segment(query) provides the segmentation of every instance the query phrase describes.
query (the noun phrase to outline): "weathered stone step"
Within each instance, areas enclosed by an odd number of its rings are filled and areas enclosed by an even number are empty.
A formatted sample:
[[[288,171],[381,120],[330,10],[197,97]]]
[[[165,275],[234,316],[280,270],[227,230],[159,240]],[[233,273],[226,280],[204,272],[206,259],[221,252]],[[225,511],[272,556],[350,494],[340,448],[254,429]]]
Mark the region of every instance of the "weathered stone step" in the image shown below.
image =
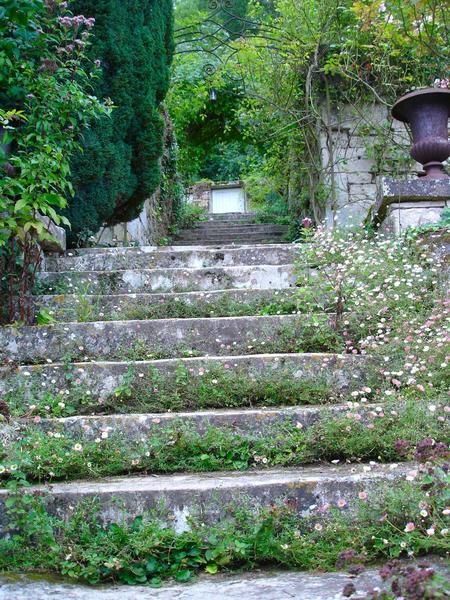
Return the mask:
[[[258,213],[252,212],[248,212],[246,213],[207,213],[205,218],[210,221],[224,221],[222,220],[229,221],[251,221],[255,219]]]
[[[288,230],[288,226],[284,225],[260,224],[235,224],[231,225],[224,222],[220,223],[208,222],[202,222],[190,228],[180,230],[178,235],[182,236],[194,234],[222,235],[227,233],[233,235],[237,234],[241,235],[261,233],[266,234],[285,234]]]
[[[80,296],[71,294],[63,295],[50,295],[34,297],[37,310],[46,308],[57,321],[89,321],[167,318],[236,316],[261,314],[261,310],[270,308],[272,314],[287,314],[295,311],[296,307],[295,295],[297,291],[294,287],[280,290],[263,289],[259,290],[215,290],[207,292],[157,293],[147,293],[129,294]]]
[[[311,336],[313,328],[306,315],[278,316],[226,317],[214,319],[177,319],[73,323],[44,326],[4,327],[0,329],[0,359],[4,362],[29,363],[44,363],[48,361],[60,361],[62,357],[69,355],[74,360],[86,357],[90,359],[120,359],[136,360],[148,358],[173,358],[194,355],[258,354],[262,352],[295,352],[299,342],[306,335]],[[330,314],[325,317],[331,322],[334,316]]]
[[[203,239],[201,241],[197,241],[178,239],[176,240],[176,244],[180,247],[197,245],[201,244],[204,247],[211,246],[220,250],[221,250],[229,246],[241,246],[247,243],[257,244],[266,246],[273,245],[278,245],[284,242],[283,237],[277,237],[273,236],[266,239],[262,238],[258,238],[253,240],[249,240],[248,237],[223,239],[219,243],[217,240]]]
[[[146,512],[156,510],[162,506],[178,531],[188,529],[188,516],[201,514],[206,523],[216,523],[225,517],[229,506],[236,506],[242,503],[249,504],[256,510],[281,502],[286,502],[301,515],[308,514],[312,506],[335,505],[338,500],[345,500],[350,510],[356,506],[358,490],[379,494],[384,486],[402,480],[415,465],[406,463],[398,465],[378,465],[367,467],[363,465],[323,466],[276,470],[269,469],[251,472],[219,472],[200,474],[185,474],[170,476],[153,476],[108,478],[98,481],[79,481],[26,488],[28,493],[48,493],[44,500],[48,510],[62,518],[67,518],[79,502],[97,499],[99,507],[98,517],[104,523],[131,521]],[[8,497],[8,492],[3,489],[0,493],[0,527],[5,526],[7,519],[4,503]]]
[[[0,393],[5,394],[10,390],[18,397],[29,397],[31,401],[43,397],[49,389],[56,395],[60,394],[69,398],[71,393],[86,389],[93,399],[98,399],[100,411],[101,406],[123,383],[126,376],[129,385],[139,395],[140,389],[148,387],[151,383],[151,373],[154,369],[163,377],[174,377],[180,366],[188,370],[193,380],[201,378],[208,369],[222,369],[257,381],[269,378],[274,381],[281,379],[306,382],[316,382],[323,381],[332,394],[345,394],[367,382],[369,360],[364,356],[329,354],[256,354],[252,355],[153,360],[132,362],[86,362],[67,365],[59,363],[0,369]]]
[[[231,232],[215,233],[190,231],[186,233],[177,235],[175,238],[177,245],[181,242],[190,242],[198,245],[215,243],[223,245],[232,244],[244,244],[246,243],[263,244],[267,242],[282,243],[284,239],[285,233],[275,233],[263,232],[259,233]]]
[[[206,248],[196,247],[183,249],[170,247],[157,249],[153,247],[127,248],[91,249],[84,249],[72,252],[62,257],[50,256],[45,258],[45,271],[90,271],[135,269],[164,268],[196,268],[261,265],[278,265],[289,264],[293,262],[297,254],[299,246],[292,244],[276,244],[268,246],[254,246],[228,247],[219,251],[213,248]]]
[[[259,223],[252,221],[225,220],[215,220],[211,221],[209,220],[196,222],[190,229],[216,229],[222,231],[228,228],[235,230],[262,227],[266,228],[269,227],[273,228],[277,228],[281,227],[286,228],[286,225],[281,225],[273,223]]]
[[[179,247],[176,245],[172,245],[168,246],[148,246],[144,247],[138,246],[129,246],[125,247],[121,246],[100,246],[80,248],[69,252],[66,254],[72,254],[77,256],[81,256],[87,254],[91,255],[93,254],[114,253],[118,251],[134,252],[151,251],[164,253],[180,251],[186,252],[188,249],[184,247]],[[239,250],[244,249],[251,250],[259,248],[263,248],[266,246],[259,244],[244,244],[225,246],[225,249]],[[200,245],[192,245],[190,249],[195,251],[208,250],[210,248],[204,248]],[[292,243],[285,243],[283,244],[279,244],[279,246],[292,246]]]
[[[49,600],[49,598],[60,600],[93,600],[93,592],[96,600],[178,600],[209,600],[213,598],[226,600],[343,600],[342,590],[351,582],[357,590],[354,598],[365,598],[374,588],[389,589],[390,582],[382,579],[377,568],[368,568],[358,575],[351,575],[347,572],[317,573],[297,571],[275,570],[266,571],[258,569],[250,573],[220,574],[212,576],[202,575],[189,585],[167,581],[159,590],[146,585],[130,586],[116,584],[96,586],[94,593],[92,586],[56,578],[36,575],[0,575],[0,600]],[[432,557],[424,563],[441,573],[445,577],[449,576],[448,563],[437,557]],[[407,561],[413,567],[424,564],[423,558],[421,561]]]
[[[218,409],[206,411],[170,413],[132,414],[122,414],[95,416],[78,416],[63,418],[42,419],[37,423],[24,419],[23,422],[46,431],[59,431],[78,440],[93,440],[103,432],[118,433],[130,442],[138,440],[153,433],[158,434],[165,428],[173,427],[177,425],[190,426],[199,433],[204,433],[209,427],[226,428],[244,434],[271,432],[271,428],[282,425],[295,426],[303,430],[324,419],[342,416],[350,410],[349,404],[277,408],[265,409]],[[376,405],[359,406],[358,413],[363,416],[369,411],[373,411]]]
[[[280,289],[292,287],[295,283],[292,265],[258,265],[254,266],[239,266],[200,268],[147,269],[107,271],[75,271],[51,273],[47,272],[41,273],[39,277],[39,284],[50,292],[58,293],[62,291],[72,293],[91,294],[114,294],[140,292],[178,292],[219,290],[235,288],[240,289]]]

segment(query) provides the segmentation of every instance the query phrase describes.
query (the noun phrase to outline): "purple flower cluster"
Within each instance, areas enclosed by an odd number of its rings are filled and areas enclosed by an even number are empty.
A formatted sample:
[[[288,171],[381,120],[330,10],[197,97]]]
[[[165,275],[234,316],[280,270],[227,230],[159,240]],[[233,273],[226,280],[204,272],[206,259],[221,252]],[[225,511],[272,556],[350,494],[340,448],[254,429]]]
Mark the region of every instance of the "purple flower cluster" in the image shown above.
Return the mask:
[[[58,65],[56,61],[49,58],[44,58],[42,59],[41,60],[41,70],[43,71],[47,71],[51,73],[53,73],[57,71]]]
[[[416,566],[406,565],[394,559],[383,566],[379,570],[379,574],[382,579],[386,583],[390,581],[390,591],[384,590],[371,590],[362,598],[358,596],[359,600],[385,600],[397,598],[404,600],[432,600],[444,597],[442,593],[443,591],[439,583],[434,579],[436,574],[434,570],[425,564],[420,564]],[[354,595],[356,591],[355,584],[351,583],[346,585],[342,593],[346,598]]]
[[[352,567],[357,566],[362,568],[362,564],[365,560],[365,556],[356,552],[354,549],[349,549],[341,552],[338,557],[336,561],[336,566],[338,569],[347,568],[353,574],[357,574]],[[363,569],[357,569],[360,573]]]
[[[409,451],[410,451],[411,445],[407,440],[402,439],[398,439],[395,443],[395,449],[398,455],[400,456],[404,456],[408,455]]]
[[[434,439],[428,437],[419,442],[416,447],[415,459],[423,463],[431,460],[435,460],[444,458],[448,457],[450,453],[449,449],[447,445],[441,442],[437,443]]]
[[[77,30],[79,27],[84,26],[88,29],[90,29],[94,26],[95,22],[95,18],[87,18],[82,15],[77,15],[72,17],[68,16],[59,17],[58,21],[62,25],[68,29],[73,29]]]
[[[432,595],[431,590],[426,590],[430,581],[435,575],[435,571],[426,565],[420,565],[417,567],[404,565],[397,561],[392,561],[381,568],[379,572],[383,580],[392,579],[391,590],[396,597],[402,597],[409,600],[422,600],[425,598],[430,598],[439,597]]]

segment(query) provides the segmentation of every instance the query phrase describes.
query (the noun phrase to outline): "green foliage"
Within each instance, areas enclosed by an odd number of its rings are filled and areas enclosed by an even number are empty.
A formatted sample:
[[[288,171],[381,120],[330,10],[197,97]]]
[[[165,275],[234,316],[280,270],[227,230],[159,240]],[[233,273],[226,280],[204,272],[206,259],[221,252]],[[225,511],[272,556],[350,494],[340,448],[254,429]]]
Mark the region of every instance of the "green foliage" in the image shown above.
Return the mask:
[[[390,119],[381,126],[365,107],[389,107],[399,95],[413,88],[432,85],[436,77],[445,77],[447,71],[449,7],[438,0],[421,0],[416,2],[369,0],[309,0],[303,2],[253,0],[246,5],[246,30],[238,37],[217,33],[216,38],[209,37],[206,23],[202,27],[205,55],[201,55],[199,47],[191,47],[192,54],[181,54],[175,65],[174,87],[170,97],[173,104],[176,128],[182,138],[186,156],[196,157],[191,163],[182,161],[182,171],[189,179],[206,168],[209,178],[238,173],[239,177],[254,182],[263,182],[265,193],[255,188],[255,198],[263,203],[268,192],[282,196],[289,214],[298,217],[311,216],[317,223],[323,221],[325,204],[334,206],[337,182],[334,161],[322,164],[320,142],[327,139],[333,151],[334,145],[329,128],[332,117],[344,107],[352,107],[366,129],[379,134],[379,140],[369,149],[377,173],[404,173],[410,162],[406,149],[397,139]],[[208,100],[207,91],[216,88],[224,132],[230,132],[230,138],[210,128],[210,116],[216,109]],[[190,23],[184,5],[197,6],[198,2],[182,0],[177,7],[177,25],[194,27],[206,14],[193,11]],[[200,66],[208,61],[218,70],[206,80]],[[229,13],[239,13],[243,7],[240,2],[230,2]],[[189,44],[182,44],[182,52],[188,52]],[[235,167],[234,157],[240,161],[240,168]],[[188,96],[195,96],[194,103],[189,103]],[[215,59],[209,58],[213,47]],[[200,84],[196,95],[195,82]],[[213,158],[208,163],[207,153]]]
[[[108,110],[91,93],[95,74],[85,56],[85,48],[90,45],[92,22],[83,18],[77,25],[59,2],[12,0],[0,12],[0,130],[7,155],[2,148],[1,165],[4,171],[0,180],[0,242],[1,292],[12,296],[21,294],[23,301],[27,301],[39,260],[36,242],[53,239],[39,215],[68,226],[69,222],[59,214],[74,191],[70,179],[69,160],[78,147],[77,140],[81,130],[103,114],[107,120]],[[21,320],[30,320],[29,308],[18,302]],[[17,309],[11,300],[8,318],[13,319]]]
[[[101,61],[102,73],[95,87],[96,95],[111,98],[115,106],[111,119],[104,119],[83,134],[83,150],[72,162],[73,180],[77,195],[66,212],[72,224],[71,240],[75,241],[81,233],[84,237],[97,231],[103,223],[113,224],[137,217],[145,200],[155,191],[160,181],[160,161],[163,151],[164,121],[160,112],[160,105],[167,91],[169,80],[169,70],[173,51],[172,0],[73,0],[73,9],[96,19],[95,37],[90,52],[92,59]]]
[[[198,222],[206,220],[206,210],[199,206],[195,204],[189,203],[185,201],[180,204],[179,210],[177,215],[176,226],[177,229],[186,229],[191,228]]]

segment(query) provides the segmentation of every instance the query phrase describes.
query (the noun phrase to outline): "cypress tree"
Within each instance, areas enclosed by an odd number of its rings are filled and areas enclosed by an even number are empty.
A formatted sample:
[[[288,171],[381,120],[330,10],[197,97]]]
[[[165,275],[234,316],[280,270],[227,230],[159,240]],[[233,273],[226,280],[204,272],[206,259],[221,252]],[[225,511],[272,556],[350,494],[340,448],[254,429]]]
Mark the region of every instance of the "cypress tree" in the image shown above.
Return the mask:
[[[73,227],[69,235],[73,243],[78,237],[97,231],[104,222],[111,225],[137,217],[144,202],[157,188],[160,178],[159,162],[163,151],[164,124],[159,108],[169,87],[169,71],[173,53],[173,11],[172,0],[74,0],[70,5],[73,12],[95,18],[94,39],[90,51],[92,59],[101,61],[102,73],[94,85],[94,92],[98,97],[111,99],[116,107],[111,118],[105,118],[95,124],[83,137],[83,150],[72,163],[73,182],[76,194],[66,213]]]

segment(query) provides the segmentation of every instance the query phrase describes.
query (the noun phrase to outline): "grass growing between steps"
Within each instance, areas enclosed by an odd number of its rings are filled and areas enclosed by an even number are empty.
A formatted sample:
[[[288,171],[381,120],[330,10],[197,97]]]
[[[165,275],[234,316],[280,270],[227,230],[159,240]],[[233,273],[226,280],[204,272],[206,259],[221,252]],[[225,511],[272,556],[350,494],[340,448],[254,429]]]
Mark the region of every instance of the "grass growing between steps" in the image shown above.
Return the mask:
[[[269,296],[247,301],[240,301],[230,296],[224,294],[217,298],[212,297],[190,301],[176,297],[166,298],[159,303],[150,303],[143,300],[141,304],[134,301],[128,302],[124,300],[114,304],[110,303],[106,308],[101,303],[101,298],[96,301],[81,296],[75,299],[74,306],[59,312],[57,307],[51,312],[60,320],[81,322],[104,321],[133,320],[146,320],[176,318],[204,318],[246,316],[280,315],[293,314],[297,313],[297,301],[293,299],[291,294],[284,294],[282,290]]]
[[[425,468],[415,482],[400,482],[393,488],[388,486],[376,494],[362,489],[351,502],[352,512],[345,506],[318,505],[311,508],[311,516],[300,518],[296,510],[288,502],[261,508],[231,505],[222,507],[225,517],[216,525],[205,524],[199,516],[190,518],[190,529],[181,533],[175,531],[169,515],[162,509],[156,513],[145,514],[128,524],[101,525],[97,502],[77,504],[66,522],[48,514],[42,497],[18,492],[8,499],[9,535],[0,539],[0,571],[56,573],[93,583],[105,581],[160,586],[164,579],[172,577],[179,581],[188,581],[201,572],[214,574],[220,571],[261,567],[282,567],[317,571],[348,567],[356,573],[366,564],[402,556],[416,557],[429,553],[445,556],[448,552],[448,492],[449,476],[439,464]]]
[[[56,423],[45,431],[31,427],[20,432],[17,441],[5,447],[0,455],[0,477],[7,481],[10,476],[19,473],[34,482],[93,478],[134,473],[164,473],[233,470],[243,470],[255,467],[292,467],[324,461],[378,461],[385,462],[417,458],[416,445],[425,437],[433,439],[433,447],[440,443],[444,452],[449,439],[449,423],[445,418],[444,403],[437,405],[431,412],[428,406],[410,402],[403,406],[392,405],[369,410],[360,406],[339,417],[325,411],[318,422],[308,427],[288,419],[284,423],[265,425],[263,420],[256,424],[256,430],[239,431],[235,426],[221,427],[210,426],[200,433],[194,423],[180,420],[170,425],[161,424],[158,419],[150,431],[140,433],[137,422],[129,436],[120,432],[120,424],[115,432],[100,428],[86,435],[82,424],[78,431],[66,431]]]
[[[225,349],[219,348],[217,353],[231,356],[265,354],[290,353],[338,353],[345,352],[346,348],[345,338],[334,326],[330,315],[319,314],[299,316],[295,325],[282,324],[274,328],[267,326],[262,330],[259,336],[228,344]],[[180,344],[171,348],[158,348],[141,339],[137,339],[127,351],[112,357],[118,360],[126,359],[132,361],[178,358],[182,357],[186,358],[200,356],[205,353],[196,348]]]
[[[144,367],[137,364],[131,365],[115,390],[107,399],[99,399],[87,384],[80,381],[78,370],[67,363],[58,382],[51,374],[44,381],[39,374],[18,375],[11,385],[11,389],[4,397],[13,417],[67,417],[72,415],[150,413],[193,411],[222,408],[249,408],[332,404],[349,397],[349,393],[358,387],[363,377],[368,386],[375,377],[364,364],[358,369],[350,366],[333,376],[328,373],[330,362],[317,359],[316,365],[303,369],[302,377],[296,377],[297,366],[280,366],[272,371],[250,373],[244,368],[229,364],[219,365],[207,362],[193,370],[180,361],[174,372],[163,373],[154,367]]]

